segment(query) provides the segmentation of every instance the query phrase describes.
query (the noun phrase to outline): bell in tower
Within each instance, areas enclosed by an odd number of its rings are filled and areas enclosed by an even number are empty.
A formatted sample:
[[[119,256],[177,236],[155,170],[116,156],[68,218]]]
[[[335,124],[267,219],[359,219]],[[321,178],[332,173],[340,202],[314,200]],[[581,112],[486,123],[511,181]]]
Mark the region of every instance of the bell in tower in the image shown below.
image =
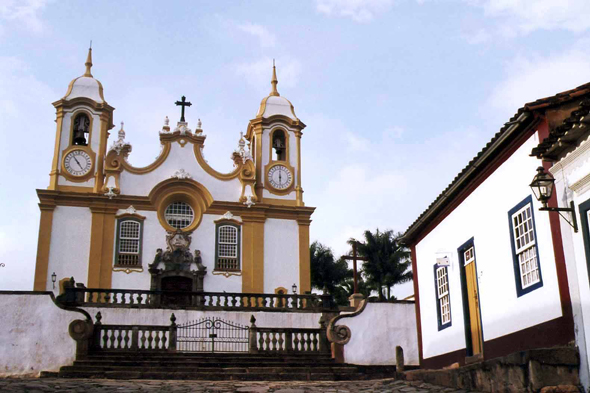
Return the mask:
[[[74,121],[73,134],[73,138],[72,145],[78,145],[87,146],[87,139],[85,135],[89,133],[89,129],[90,123],[89,118],[85,114],[81,114],[76,117]]]
[[[273,143],[272,145],[275,152],[276,156],[272,158],[278,161],[284,161],[285,159],[285,136],[283,131],[282,130],[278,130],[274,132],[273,137]]]

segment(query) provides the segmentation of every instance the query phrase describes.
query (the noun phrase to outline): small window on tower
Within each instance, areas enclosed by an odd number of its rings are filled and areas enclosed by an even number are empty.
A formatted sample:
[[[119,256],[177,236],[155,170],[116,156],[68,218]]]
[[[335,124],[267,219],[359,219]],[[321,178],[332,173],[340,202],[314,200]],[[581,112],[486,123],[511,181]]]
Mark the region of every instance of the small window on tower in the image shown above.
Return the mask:
[[[90,121],[89,117],[85,114],[80,114],[75,117],[73,129],[73,136],[72,145],[81,145],[86,146],[88,143],[88,139],[87,135],[89,134],[90,128]]]
[[[273,134],[273,139],[272,143],[273,149],[273,160],[278,161],[285,161],[286,148],[285,139],[285,133],[281,130],[276,130]]]

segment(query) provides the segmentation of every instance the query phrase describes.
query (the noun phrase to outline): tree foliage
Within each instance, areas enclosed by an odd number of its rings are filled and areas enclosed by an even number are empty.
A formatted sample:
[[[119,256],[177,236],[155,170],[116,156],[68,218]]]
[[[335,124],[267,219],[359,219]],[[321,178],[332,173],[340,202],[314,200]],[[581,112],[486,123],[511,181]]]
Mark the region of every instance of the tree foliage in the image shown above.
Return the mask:
[[[357,252],[362,256],[369,259],[364,263],[362,273],[368,286],[377,291],[380,300],[384,299],[384,289],[387,293],[387,299],[391,299],[391,288],[395,285],[413,280],[413,275],[409,268],[411,264],[410,259],[410,251],[400,244],[401,233],[395,233],[391,230],[381,231],[377,228],[374,234],[368,230],[364,232],[364,241],[359,241],[353,238],[348,241],[349,244],[357,243]]]
[[[326,291],[333,296],[337,304],[345,306],[348,302],[347,292],[343,286],[348,278],[352,277],[352,272],[349,268],[345,260],[340,259],[336,260],[331,249],[316,241],[311,244],[310,249],[311,286],[316,289]]]

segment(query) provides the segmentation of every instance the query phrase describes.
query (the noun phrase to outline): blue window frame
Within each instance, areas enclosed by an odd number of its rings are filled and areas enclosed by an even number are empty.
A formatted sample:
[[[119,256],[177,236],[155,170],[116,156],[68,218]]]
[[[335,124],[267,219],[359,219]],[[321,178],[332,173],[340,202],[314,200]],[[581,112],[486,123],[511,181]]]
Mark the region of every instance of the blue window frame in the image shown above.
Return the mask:
[[[540,262],[538,248],[533,205],[531,196],[530,195],[508,212],[508,214],[513,261],[517,296],[519,297],[543,286]]]

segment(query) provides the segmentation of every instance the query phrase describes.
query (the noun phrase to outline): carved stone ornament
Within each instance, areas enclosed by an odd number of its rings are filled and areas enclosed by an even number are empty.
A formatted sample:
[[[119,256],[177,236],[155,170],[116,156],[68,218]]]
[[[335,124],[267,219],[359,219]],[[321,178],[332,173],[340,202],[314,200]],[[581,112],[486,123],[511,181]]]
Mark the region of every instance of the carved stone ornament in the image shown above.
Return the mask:
[[[186,122],[179,122],[178,121],[177,126],[174,130],[174,132],[180,132],[180,135],[183,135],[192,134],[192,130],[189,128],[188,127],[188,123]]]
[[[181,180],[184,179],[192,179],[192,176],[187,172],[183,169],[179,169],[170,177],[172,178],[176,178]]]
[[[131,205],[121,213],[124,214],[137,215],[137,210]]]
[[[254,205],[255,205],[255,203],[252,198],[252,195],[248,195],[243,203],[245,205],[249,208]]]
[[[114,141],[113,144],[109,150],[109,151],[113,150],[116,151],[117,155],[120,155],[122,151],[126,148],[127,148],[131,149],[131,145],[127,142],[125,140],[124,122],[121,122],[121,128],[118,133],[118,137],[117,141]]]
[[[234,215],[229,211],[228,211],[222,216],[220,217],[227,220],[229,220],[233,219]]]
[[[119,194],[115,192],[115,187],[107,187],[107,192],[103,194],[106,196],[110,199],[111,199],[117,196]]]

